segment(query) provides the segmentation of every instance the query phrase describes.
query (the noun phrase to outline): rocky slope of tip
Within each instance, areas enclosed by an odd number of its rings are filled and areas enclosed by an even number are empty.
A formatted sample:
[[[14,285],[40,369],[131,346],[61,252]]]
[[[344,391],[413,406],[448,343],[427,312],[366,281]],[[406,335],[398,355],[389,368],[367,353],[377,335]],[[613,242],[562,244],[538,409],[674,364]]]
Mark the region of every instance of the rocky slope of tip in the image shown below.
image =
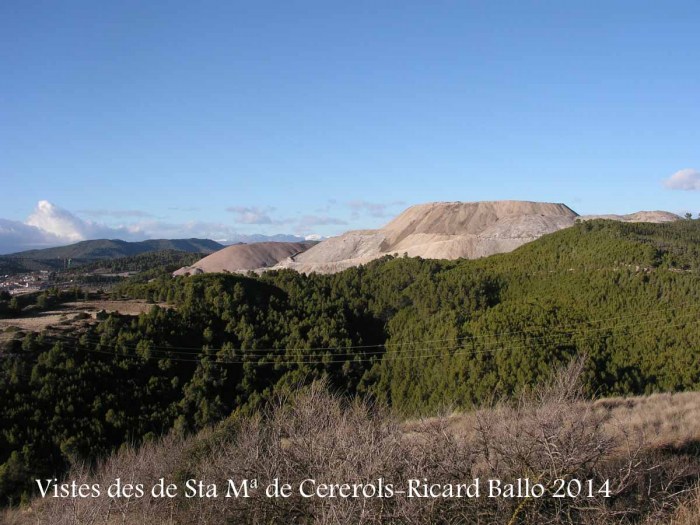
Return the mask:
[[[325,240],[307,251],[283,261],[274,268],[291,268],[301,272],[331,273],[364,263],[388,254],[438,259],[478,258],[511,251],[542,236],[571,226],[578,220],[608,219],[629,222],[667,222],[681,219],[677,215],[663,211],[643,211],[626,215],[598,215],[580,216],[564,204],[523,201],[486,201],[482,202],[441,202],[418,205],[411,207],[380,229],[351,231],[339,236]]]
[[[510,251],[541,236],[573,225],[578,215],[564,204],[518,201],[491,201],[487,202],[442,202],[417,205],[409,208],[381,229],[352,231],[324,241],[310,249],[279,264],[278,268],[290,268],[303,272],[315,272],[329,273],[367,262],[388,254],[407,254],[408,256],[439,259],[476,258]]]
[[[249,244],[239,244],[226,247],[200,260],[195,264],[178,270],[172,275],[191,275],[203,273],[224,272],[243,272],[271,267],[283,260],[303,252],[315,244],[314,242],[261,242]]]
[[[192,266],[180,269],[173,275],[181,275],[224,271],[239,272],[289,268],[302,272],[332,273],[365,263],[386,255],[404,255],[435,259],[477,258],[511,251],[542,236],[571,226],[579,220],[607,219],[628,222],[666,222],[680,219],[676,214],[659,211],[644,211],[626,215],[596,215],[580,216],[565,204],[523,201],[485,201],[481,202],[438,202],[412,206],[380,229],[351,231],[318,243],[308,242],[263,242],[230,246],[206,257]]]

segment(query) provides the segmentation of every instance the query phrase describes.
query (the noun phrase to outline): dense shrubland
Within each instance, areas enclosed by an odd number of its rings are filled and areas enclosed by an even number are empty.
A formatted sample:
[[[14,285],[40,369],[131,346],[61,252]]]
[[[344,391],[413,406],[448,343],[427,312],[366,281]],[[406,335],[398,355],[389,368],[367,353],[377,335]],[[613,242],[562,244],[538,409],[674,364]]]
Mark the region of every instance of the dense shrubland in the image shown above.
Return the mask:
[[[57,525],[92,523],[218,524],[223,523],[482,523],[593,524],[632,523],[657,524],[686,516],[686,524],[699,517],[693,509],[693,485],[700,472],[700,458],[681,449],[659,448],[633,425],[634,417],[616,418],[614,404],[602,407],[585,400],[578,382],[580,361],[554,376],[547,384],[522,394],[515,400],[454,418],[442,417],[402,425],[387,407],[333,395],[318,382],[270,405],[254,416],[233,416],[217,426],[186,439],[174,433],[136,448],[126,446],[93,469],[77,463],[66,479],[82,484],[99,484],[102,493],[98,498],[36,500],[30,510],[6,513],[6,523],[16,525],[48,521]],[[488,498],[488,479],[499,479],[504,484],[524,477],[545,487],[541,498]],[[374,486],[365,493],[386,497],[302,497],[299,489],[305,479],[304,490],[309,493],[322,484]],[[429,483],[439,495],[451,484],[469,484],[479,478],[479,498],[453,497],[424,498]],[[144,498],[110,498],[104,493],[117,477],[124,484],[144,484]],[[259,488],[248,491],[248,498],[226,498],[227,480],[258,479]],[[187,479],[217,485],[217,498],[185,497]],[[556,498],[562,480],[583,480],[584,496]],[[151,498],[147,491],[160,480],[177,485],[177,498]],[[288,498],[267,498],[264,488],[276,478],[292,487]],[[403,495],[378,488],[389,486],[398,491],[412,486],[416,489]],[[587,480],[595,487],[589,498]],[[570,493],[577,494],[575,481]]]
[[[99,270],[103,270],[113,272],[141,272],[157,270],[162,273],[171,272],[183,266],[191,265],[202,258],[205,254],[188,252],[173,250],[163,250],[122,257],[99,260],[86,262],[86,263],[65,273],[69,275],[78,275],[85,272],[93,272]]]
[[[35,333],[9,343],[0,360],[0,499],[16,503],[31,493],[31,477],[59,475],[83,461],[93,462],[122,445],[148,442],[172,430],[183,436],[207,427],[233,414],[240,418],[257,413],[275,400],[319,379],[344,396],[358,395],[387,406],[402,417],[433,414],[446,408],[467,408],[509,398],[546,379],[554,367],[584,353],[588,356],[582,384],[587,396],[623,395],[697,389],[700,385],[700,280],[700,223],[693,221],[654,225],[594,221],[550,235],[513,252],[476,261],[440,261],[389,257],[333,275],[302,275],[289,271],[244,276],[224,274],[128,281],[114,291],[115,296],[137,297],[176,305],[175,309],[154,308],[138,318],[113,314],[67,338]]]

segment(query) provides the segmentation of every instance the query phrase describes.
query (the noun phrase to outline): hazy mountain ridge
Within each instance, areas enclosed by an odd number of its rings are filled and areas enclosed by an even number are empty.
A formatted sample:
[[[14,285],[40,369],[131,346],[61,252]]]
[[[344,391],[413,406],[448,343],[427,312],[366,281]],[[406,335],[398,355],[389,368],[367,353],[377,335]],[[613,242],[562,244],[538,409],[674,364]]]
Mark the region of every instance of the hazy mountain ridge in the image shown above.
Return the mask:
[[[29,250],[6,255],[3,257],[41,260],[54,259],[64,259],[69,258],[87,260],[106,259],[136,255],[143,253],[170,250],[198,253],[212,253],[223,248],[224,245],[209,239],[156,239],[132,242],[115,239],[102,239],[81,241],[71,245],[41,249]]]

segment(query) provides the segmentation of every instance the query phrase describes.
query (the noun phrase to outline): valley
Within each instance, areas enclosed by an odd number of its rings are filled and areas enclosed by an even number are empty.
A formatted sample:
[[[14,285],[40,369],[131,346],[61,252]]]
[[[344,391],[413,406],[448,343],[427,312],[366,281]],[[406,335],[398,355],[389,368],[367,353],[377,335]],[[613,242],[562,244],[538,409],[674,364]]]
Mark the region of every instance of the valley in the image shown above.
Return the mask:
[[[258,431],[235,430],[259,420],[273,426],[294,401],[329,407],[328,420],[340,426],[322,438],[352,448],[355,430],[381,434],[393,424],[400,430],[389,438],[412,461],[436,461],[464,479],[487,475],[485,451],[476,463],[449,463],[484,442],[499,443],[518,458],[519,440],[544,424],[563,441],[572,429],[589,440],[576,447],[606,445],[599,470],[577,465],[582,479],[614,479],[615,504],[596,502],[589,510],[606,523],[620,512],[639,512],[639,519],[664,520],[684,504],[696,479],[697,403],[700,300],[700,221],[678,220],[655,223],[597,219],[584,221],[567,218],[572,224],[528,241],[511,251],[477,258],[436,259],[388,253],[337,272],[300,272],[274,264],[274,256],[293,262],[336,241],[332,239],[309,245],[235,245],[209,255],[167,251],[99,261],[55,273],[72,285],[1,298],[0,396],[9,401],[2,405],[0,497],[6,506],[32,497],[26,474],[93,481],[90,473],[75,470],[82,461],[119,463],[126,455],[154,454],[160,472],[169,468],[161,447],[186,451],[215,434],[233,455]],[[299,412],[289,420],[282,448],[267,440],[270,454],[311,453],[303,444],[316,424]],[[444,218],[430,219],[435,207],[397,222],[390,246],[425,238]],[[468,510],[447,502],[445,507],[394,507],[398,513],[418,512],[416,522],[431,523]],[[441,484],[455,481],[442,470],[414,473],[398,460],[381,468],[404,480],[432,476]],[[553,510],[549,506],[508,507],[474,507],[494,517],[518,511],[535,520]],[[666,488],[648,506],[632,511],[636,487],[650,482]],[[562,370],[579,363],[576,376],[550,388],[578,385],[575,393],[540,391]],[[476,221],[484,231],[493,231],[492,218],[480,219],[467,206],[454,222],[455,231]],[[266,265],[265,271],[228,271],[224,264],[231,259]],[[627,478],[621,477],[619,464],[633,442],[637,464]],[[211,503],[212,522],[241,516],[239,506],[222,509]],[[355,424],[347,404],[355,399],[374,403]],[[453,450],[450,457],[426,455],[438,435],[447,440],[437,451]],[[137,504],[122,516],[127,524],[145,519]],[[503,480],[527,477],[523,465],[503,473]],[[62,515],[62,510],[42,501],[35,512]],[[495,220],[505,235],[514,235],[513,221]],[[183,523],[192,518],[190,506],[176,504]],[[172,275],[188,257],[188,266],[205,270]],[[513,435],[504,425],[513,420],[526,424]],[[312,503],[304,512],[313,517],[324,508]],[[286,471],[291,478],[304,473],[299,464]],[[7,522],[23,523],[21,514],[9,513]],[[242,455],[231,468],[243,468],[248,460]],[[169,455],[176,464],[188,461],[184,455]],[[250,468],[279,469],[284,462]],[[689,462],[690,470],[676,470],[679,462]],[[205,460],[224,468],[217,455]],[[311,387],[313,401],[303,401],[306,390]],[[384,448],[376,453],[395,458]]]

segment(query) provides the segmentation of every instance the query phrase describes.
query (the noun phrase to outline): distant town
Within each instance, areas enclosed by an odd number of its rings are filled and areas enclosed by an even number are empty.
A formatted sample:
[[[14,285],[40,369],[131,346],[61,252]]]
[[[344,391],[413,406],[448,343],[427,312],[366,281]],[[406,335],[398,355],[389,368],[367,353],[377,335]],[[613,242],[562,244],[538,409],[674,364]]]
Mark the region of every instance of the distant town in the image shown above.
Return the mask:
[[[47,270],[43,270],[33,272],[17,274],[10,274],[0,275],[0,291],[8,292],[12,295],[16,295],[37,292],[49,288],[55,278],[55,272],[51,272]]]

